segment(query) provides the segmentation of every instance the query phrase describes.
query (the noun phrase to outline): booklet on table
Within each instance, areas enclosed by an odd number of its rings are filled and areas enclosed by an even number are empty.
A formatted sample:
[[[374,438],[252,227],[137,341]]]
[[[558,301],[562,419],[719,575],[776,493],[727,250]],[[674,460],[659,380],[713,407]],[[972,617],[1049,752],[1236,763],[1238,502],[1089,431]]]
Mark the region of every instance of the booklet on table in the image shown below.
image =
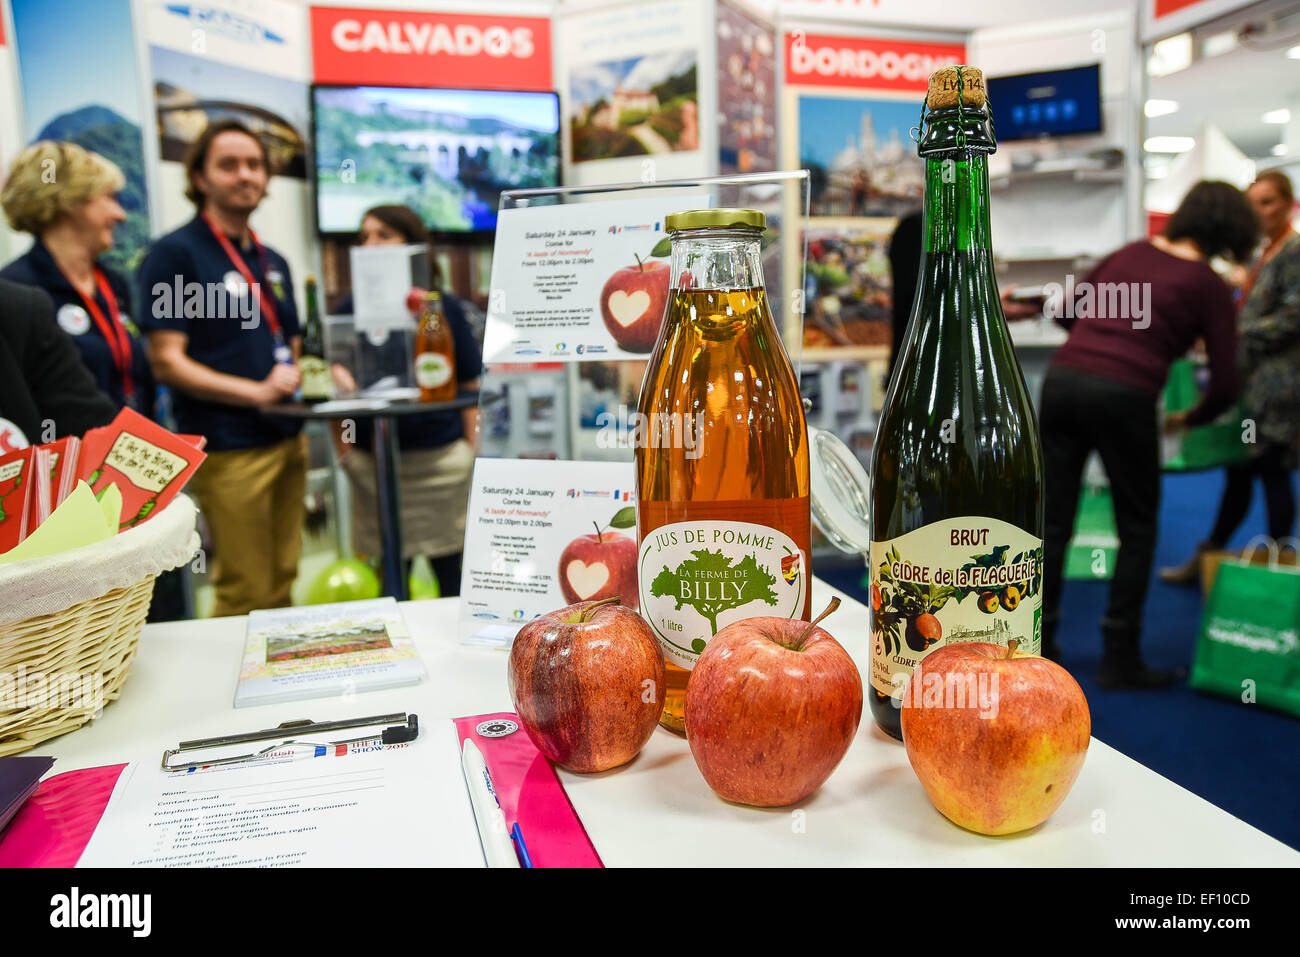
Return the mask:
[[[396,600],[390,598],[281,609],[259,610],[250,613],[243,663],[234,701],[235,707],[323,697],[416,684],[423,679],[425,671]]]

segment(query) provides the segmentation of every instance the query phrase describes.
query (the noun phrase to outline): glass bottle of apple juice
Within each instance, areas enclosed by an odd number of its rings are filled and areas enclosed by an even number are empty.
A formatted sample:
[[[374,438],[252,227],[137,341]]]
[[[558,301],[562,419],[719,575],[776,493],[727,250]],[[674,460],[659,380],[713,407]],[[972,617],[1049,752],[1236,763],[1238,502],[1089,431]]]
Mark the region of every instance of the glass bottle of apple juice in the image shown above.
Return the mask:
[[[870,553],[872,648],[868,701],[877,725],[901,740],[900,707],[913,674],[928,653],[948,642],[969,641],[1018,646],[1021,652],[1039,652],[1043,534],[1043,463],[1036,417],[1000,305],[990,237],[987,156],[996,149],[981,71],[972,67],[945,67],[931,76],[919,152],[925,163],[925,206],[920,277],[910,319],[884,403],[873,446]]]
[[[661,724],[684,733],[684,695],[689,672],[711,638],[729,622],[760,615],[808,619],[810,599],[810,485],[807,428],[793,370],[777,329],[765,291],[759,245],[767,223],[763,212],[739,209],[708,209],[670,214],[664,222],[672,240],[670,294],[664,322],[642,383],[635,434],[638,507],[638,579],[640,608],[663,648],[667,664],[666,699]]]

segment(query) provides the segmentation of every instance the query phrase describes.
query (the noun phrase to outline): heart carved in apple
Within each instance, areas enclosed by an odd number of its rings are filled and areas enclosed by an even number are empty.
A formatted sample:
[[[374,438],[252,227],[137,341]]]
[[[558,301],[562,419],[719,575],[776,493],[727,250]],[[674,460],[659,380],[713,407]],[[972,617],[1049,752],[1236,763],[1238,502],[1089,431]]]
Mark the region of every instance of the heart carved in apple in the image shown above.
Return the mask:
[[[635,525],[635,508],[630,506],[618,511],[604,530],[594,523],[596,534],[584,535],[570,542],[561,553],[558,568],[558,579],[565,601],[571,604],[587,601],[598,601],[615,596],[629,596],[626,604],[634,610],[638,608],[636,566],[638,550],[634,538],[608,530],[612,528],[629,528]]]
[[[668,299],[670,270],[667,263],[660,260],[643,260],[637,256],[637,264],[619,269],[606,282],[601,292],[600,303],[602,318],[611,335],[620,348],[628,352],[647,354],[653,350],[664,316]]]

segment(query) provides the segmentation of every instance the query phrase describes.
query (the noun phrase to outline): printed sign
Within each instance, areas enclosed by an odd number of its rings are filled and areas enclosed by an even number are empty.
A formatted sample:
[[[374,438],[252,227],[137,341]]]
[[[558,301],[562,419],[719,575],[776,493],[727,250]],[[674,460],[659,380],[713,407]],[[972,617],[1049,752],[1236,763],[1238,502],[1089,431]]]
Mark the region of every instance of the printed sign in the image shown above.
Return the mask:
[[[485,362],[578,361],[648,357],[654,346],[666,309],[669,291],[668,243],[664,223],[667,213],[708,206],[707,194],[685,196],[504,210],[499,214],[483,357]]]
[[[377,84],[423,87],[544,91],[552,89],[550,20],[545,18],[394,11],[360,8],[311,7],[312,50],[316,83]]]
[[[635,480],[632,463],[615,462],[530,461],[522,472],[518,460],[480,458],[476,464],[467,522],[461,589],[460,634],[465,643],[508,646],[521,626],[539,616],[577,602],[617,596],[629,607],[638,607]]]
[[[785,82],[791,86],[825,86],[881,89],[925,93],[931,73],[942,67],[964,63],[966,51],[964,45],[918,43],[889,39],[878,39],[833,35],[790,33],[785,36]]]

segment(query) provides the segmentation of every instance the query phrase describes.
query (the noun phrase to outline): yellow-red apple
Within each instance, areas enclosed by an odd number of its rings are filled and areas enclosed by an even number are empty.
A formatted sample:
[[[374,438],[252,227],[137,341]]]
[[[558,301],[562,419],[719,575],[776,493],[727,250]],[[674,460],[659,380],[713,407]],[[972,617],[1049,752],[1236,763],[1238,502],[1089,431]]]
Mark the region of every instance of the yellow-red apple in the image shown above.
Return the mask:
[[[1044,822],[1063,802],[1082,767],[1090,740],[1090,714],[1083,691],[1067,670],[1047,659],[994,644],[971,642],[950,644],[932,651],[921,661],[905,688],[900,718],[903,741],[912,766],[934,806],[954,823],[981,834],[1000,835],[1026,830]]]

